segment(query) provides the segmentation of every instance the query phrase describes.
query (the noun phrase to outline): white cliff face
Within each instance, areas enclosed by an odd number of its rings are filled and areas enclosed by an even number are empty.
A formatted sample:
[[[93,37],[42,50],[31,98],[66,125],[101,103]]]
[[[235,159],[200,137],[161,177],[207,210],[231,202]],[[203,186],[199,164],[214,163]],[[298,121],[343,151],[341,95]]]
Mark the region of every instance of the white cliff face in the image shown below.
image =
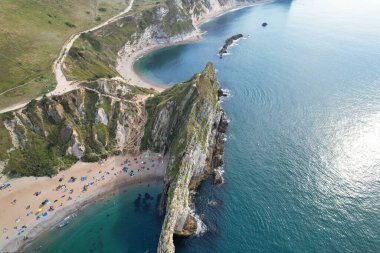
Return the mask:
[[[176,178],[172,181],[168,195],[169,197],[164,223],[160,238],[158,249],[158,253],[171,253],[175,251],[173,240],[173,234],[186,235],[202,231],[202,222],[198,220],[193,231],[184,231],[186,228],[186,221],[188,221],[189,217],[193,217],[195,220],[199,219],[192,211],[190,207],[192,203],[188,202],[191,197],[190,189],[192,184],[197,185],[205,177],[213,172],[213,170],[210,166],[207,161],[212,159],[213,151],[212,145],[216,136],[213,134],[212,127],[213,123],[218,123],[222,113],[220,112],[216,113],[212,112],[210,115],[210,119],[219,117],[217,122],[210,121],[211,124],[207,124],[208,128],[202,130],[207,132],[208,140],[207,147],[208,151],[205,151],[200,141],[195,138],[191,139],[187,149],[186,154],[181,160],[179,167],[179,171]]]
[[[71,151],[72,149],[72,155],[79,159],[81,159],[83,157],[85,149],[85,147],[78,142],[75,142],[74,145],[73,144]]]
[[[171,115],[172,115],[174,107],[174,101],[169,101],[161,111],[159,112],[158,119],[155,124],[153,130],[153,132],[157,133],[156,137],[158,137],[156,141],[157,145],[161,146],[164,145],[168,137],[168,133],[167,129],[169,129],[170,120],[169,120]]]
[[[123,96],[130,94],[132,92],[129,85],[126,85],[126,83],[123,79],[115,77],[116,78],[108,79],[100,79],[97,81],[98,85],[98,90],[102,93],[112,96],[116,97]]]
[[[17,132],[16,128],[17,124],[17,118],[14,118],[16,119],[4,123],[5,128],[9,131],[11,138],[12,144],[14,148],[19,148],[23,146],[24,142],[24,141],[21,137]]]
[[[96,116],[96,123],[100,123],[106,125],[108,125],[108,118],[106,113],[104,109],[102,108],[98,108],[98,110]]]
[[[119,148],[124,148],[127,143],[128,139],[128,133],[129,129],[126,126],[119,123],[117,124],[116,137],[116,141]]]
[[[73,131],[73,138],[74,144],[67,149],[66,154],[69,155],[75,156],[77,159],[81,159],[84,155],[85,151],[85,146],[79,141],[78,134],[76,131]]]
[[[215,15],[223,12],[238,5],[243,3],[245,1],[227,0],[222,1],[216,0],[206,0],[208,1],[203,1],[202,0],[203,4],[195,5],[192,12],[192,20],[193,18],[195,24],[199,24],[199,21],[207,19]]]

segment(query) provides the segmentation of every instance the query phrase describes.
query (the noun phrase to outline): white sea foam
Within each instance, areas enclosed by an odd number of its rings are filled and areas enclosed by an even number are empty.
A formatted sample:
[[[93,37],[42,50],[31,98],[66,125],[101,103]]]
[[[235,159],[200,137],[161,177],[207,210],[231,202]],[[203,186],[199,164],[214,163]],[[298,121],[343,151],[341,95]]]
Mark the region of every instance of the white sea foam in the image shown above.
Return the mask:
[[[201,236],[207,231],[207,227],[201,219],[199,215],[197,214],[196,213],[194,209],[191,209],[190,213],[191,213],[194,218],[196,219],[197,225],[197,229],[195,233],[196,236]]]
[[[222,92],[228,96],[226,97],[230,97],[231,95],[231,91],[228,89],[225,88],[220,90],[224,91]]]

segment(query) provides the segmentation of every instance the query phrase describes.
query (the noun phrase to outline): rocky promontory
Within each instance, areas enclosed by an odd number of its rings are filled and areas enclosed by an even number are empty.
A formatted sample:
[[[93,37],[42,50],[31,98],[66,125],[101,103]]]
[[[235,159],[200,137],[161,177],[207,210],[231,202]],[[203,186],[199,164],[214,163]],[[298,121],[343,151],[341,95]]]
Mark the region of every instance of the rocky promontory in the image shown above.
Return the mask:
[[[193,234],[198,230],[196,218],[191,211],[192,201],[191,191],[197,188],[202,181],[207,177],[214,174],[223,164],[223,156],[227,119],[223,110],[220,106],[218,92],[219,86],[213,64],[209,63],[201,73],[195,75],[188,81],[175,86],[148,100],[146,104],[148,118],[142,143],[142,149],[151,147],[154,151],[165,153],[169,158],[169,164],[167,170],[165,182],[166,187],[163,196],[163,207],[166,212],[158,248],[158,253],[169,252],[174,252],[173,235],[188,236]]]

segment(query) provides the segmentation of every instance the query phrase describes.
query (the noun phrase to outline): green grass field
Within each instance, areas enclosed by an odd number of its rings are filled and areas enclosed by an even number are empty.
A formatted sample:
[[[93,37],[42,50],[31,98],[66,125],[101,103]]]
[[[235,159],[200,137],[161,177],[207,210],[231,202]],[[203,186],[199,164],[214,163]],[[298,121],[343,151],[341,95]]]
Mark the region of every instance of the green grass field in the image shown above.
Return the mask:
[[[24,102],[50,91],[55,87],[55,81],[52,72],[52,64],[58,55],[62,45],[69,38],[71,34],[84,30],[97,24],[110,17],[115,15],[125,9],[129,1],[127,0],[0,0],[0,105],[0,109],[16,103]]]

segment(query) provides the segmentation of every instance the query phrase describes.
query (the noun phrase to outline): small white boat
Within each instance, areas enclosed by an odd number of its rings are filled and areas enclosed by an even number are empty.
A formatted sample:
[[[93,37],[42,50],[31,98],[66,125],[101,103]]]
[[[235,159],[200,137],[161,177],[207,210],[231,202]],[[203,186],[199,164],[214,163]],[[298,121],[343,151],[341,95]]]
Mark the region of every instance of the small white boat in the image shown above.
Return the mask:
[[[70,217],[66,217],[63,221],[63,222],[59,224],[59,228],[61,228],[69,224],[70,222]]]

